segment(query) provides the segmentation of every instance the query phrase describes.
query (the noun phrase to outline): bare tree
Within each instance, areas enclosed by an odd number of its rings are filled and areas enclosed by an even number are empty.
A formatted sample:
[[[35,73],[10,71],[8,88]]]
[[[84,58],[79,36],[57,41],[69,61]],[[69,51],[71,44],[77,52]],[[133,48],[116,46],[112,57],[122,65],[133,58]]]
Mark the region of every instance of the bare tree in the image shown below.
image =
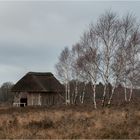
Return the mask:
[[[137,29],[134,29],[132,36],[131,36],[128,48],[128,52],[127,50],[129,57],[129,66],[128,79],[130,83],[130,89],[129,100],[127,101],[130,101],[132,97],[134,85],[135,87],[137,80],[137,78],[139,75],[138,69],[139,61],[140,45],[140,39],[139,28],[135,28]]]
[[[137,52],[136,51],[139,44],[139,29],[137,25],[137,23],[135,17],[128,13],[127,15],[123,17],[120,23],[121,23],[121,31],[120,35],[119,46],[120,46],[122,51],[124,64],[123,67],[123,77],[122,81],[124,86],[125,100],[126,101],[128,101],[127,92],[127,86],[130,87],[130,85],[129,83],[131,83],[131,87],[130,95],[129,100],[131,100],[132,90],[133,89],[132,82],[129,81],[133,79],[134,80],[132,77],[134,77],[134,61],[136,60],[135,57],[137,54]]]
[[[114,61],[111,67],[112,67],[112,73],[113,71],[112,80],[112,91],[108,101],[108,105],[110,105],[115,91],[115,89],[121,82],[123,78],[124,66],[124,59],[122,53],[122,51],[119,47],[117,51],[116,52],[116,53],[114,57]]]
[[[58,64],[56,66],[57,72],[59,76],[65,85],[66,92],[66,103],[75,103],[79,96],[81,104],[84,100],[86,83],[91,82],[93,93],[93,98],[94,107],[97,108],[96,103],[96,83],[101,79],[104,84],[104,89],[102,97],[102,106],[105,105],[107,93],[109,92],[109,97],[108,104],[111,104],[112,99],[115,92],[115,88],[120,84],[123,84],[124,90],[124,97],[125,101],[131,100],[133,92],[134,86],[138,86],[139,73],[140,63],[140,36],[139,27],[137,24],[135,17],[128,13],[126,16],[119,18],[116,13],[110,11],[106,11],[103,15],[102,14],[95,25],[92,23],[89,27],[89,29],[85,32],[81,38],[80,42],[73,46],[71,52],[67,47],[63,50],[60,56]],[[69,82],[71,79],[75,80],[74,93],[70,95],[70,87]],[[85,83],[82,94],[78,94],[78,86],[80,80]],[[128,98],[127,92],[127,88],[130,88],[130,93]],[[109,91],[109,83],[111,83],[111,88],[113,88]]]
[[[137,58],[139,42],[139,29],[136,22],[135,17],[130,14],[128,14],[122,18],[119,23],[120,31],[119,30],[118,48],[114,56],[114,63],[112,69],[114,74],[112,78],[112,79],[114,82],[114,86],[112,89],[112,93],[108,102],[109,105],[111,103],[112,97],[114,93],[114,89],[115,89],[117,83],[119,84],[118,82],[122,83],[123,81],[124,85],[125,97],[125,101],[129,100],[128,99],[126,90],[127,86],[130,87],[130,92],[129,101],[131,100],[131,96],[132,96],[134,82],[136,78],[135,74],[136,75],[137,75],[135,71],[136,71],[138,59]]]
[[[104,83],[104,91],[102,101],[102,106],[106,105],[105,104],[106,93],[107,89],[107,86],[110,82],[111,84],[112,71],[111,67],[113,60],[115,52],[118,46],[119,32],[120,30],[119,21],[117,17],[116,13],[115,13],[108,11],[100,17],[98,21],[96,26],[94,27],[94,31],[99,40],[100,44],[99,44],[101,52],[101,63],[100,68],[102,79]]]
[[[12,103],[13,101],[14,95],[15,94],[11,93],[11,88],[13,87],[13,83],[9,82],[4,82],[6,83],[3,83],[0,89],[0,101],[3,102],[7,102]]]
[[[86,87],[89,80],[87,78],[87,80],[84,78],[82,79],[84,79],[83,82],[84,83],[82,93],[81,93],[79,98],[81,103],[83,104],[84,102],[84,100],[86,92]],[[87,77],[87,76],[82,75],[84,76],[81,77]]]
[[[63,83],[64,83],[65,87],[65,100],[66,104],[70,104],[70,87],[69,83],[71,79],[71,55],[70,51],[66,46],[63,51],[61,53],[59,59],[59,61],[56,65],[56,70],[57,74]]]
[[[83,72],[84,74],[85,72],[86,78],[87,76],[90,80],[92,84],[91,87],[92,85],[93,95],[93,101],[95,110],[97,108],[96,101],[96,87],[98,76],[98,72],[99,62],[100,58],[99,60],[98,49],[96,48],[97,42],[96,38],[93,33],[92,35],[91,32],[87,32],[86,34],[85,32],[81,41],[81,44],[83,52],[82,52],[83,54],[79,57],[78,62],[78,66]]]
[[[72,52],[71,50],[72,56],[72,66],[71,64],[72,70],[72,77],[75,81],[74,89],[75,87],[74,91],[74,95],[72,96],[73,98],[72,99],[73,103],[77,103],[76,102],[78,98],[78,87],[80,79],[81,72],[77,64],[77,60],[78,60],[81,54],[81,47],[80,43],[76,43],[76,44],[72,46]]]

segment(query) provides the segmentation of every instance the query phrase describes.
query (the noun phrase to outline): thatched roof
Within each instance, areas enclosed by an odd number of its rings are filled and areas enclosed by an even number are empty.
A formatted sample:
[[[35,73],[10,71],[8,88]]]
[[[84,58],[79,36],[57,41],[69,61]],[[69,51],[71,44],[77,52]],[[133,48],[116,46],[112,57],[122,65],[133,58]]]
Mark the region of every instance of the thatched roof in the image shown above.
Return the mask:
[[[15,92],[61,92],[63,89],[63,87],[60,82],[56,79],[52,73],[44,73],[34,72],[30,72],[28,73],[13,86],[12,91]]]

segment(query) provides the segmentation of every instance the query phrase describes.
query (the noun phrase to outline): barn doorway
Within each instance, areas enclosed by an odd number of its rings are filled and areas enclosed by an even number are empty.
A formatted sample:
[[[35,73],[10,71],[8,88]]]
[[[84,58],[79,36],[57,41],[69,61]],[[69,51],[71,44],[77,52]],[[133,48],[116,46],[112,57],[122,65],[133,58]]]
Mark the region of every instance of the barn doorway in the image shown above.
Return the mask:
[[[27,98],[21,98],[20,101],[20,107],[28,106],[27,105]]]

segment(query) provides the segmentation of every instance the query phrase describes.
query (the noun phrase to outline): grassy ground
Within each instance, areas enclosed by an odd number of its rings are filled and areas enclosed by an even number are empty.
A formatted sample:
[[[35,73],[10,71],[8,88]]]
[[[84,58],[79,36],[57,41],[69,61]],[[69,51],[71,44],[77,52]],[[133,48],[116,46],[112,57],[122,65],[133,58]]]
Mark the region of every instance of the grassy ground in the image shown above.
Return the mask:
[[[121,106],[94,110],[92,106],[82,106],[62,107],[58,108],[54,107],[48,109],[46,108],[40,108],[36,107],[32,108],[31,107],[21,108],[0,108],[0,139],[11,138],[29,138],[27,139],[36,138],[53,138],[57,139],[59,138],[64,139],[68,138],[72,139],[81,138],[110,138],[114,139],[118,138],[122,139],[135,138],[140,139],[140,108],[139,104],[125,104]]]

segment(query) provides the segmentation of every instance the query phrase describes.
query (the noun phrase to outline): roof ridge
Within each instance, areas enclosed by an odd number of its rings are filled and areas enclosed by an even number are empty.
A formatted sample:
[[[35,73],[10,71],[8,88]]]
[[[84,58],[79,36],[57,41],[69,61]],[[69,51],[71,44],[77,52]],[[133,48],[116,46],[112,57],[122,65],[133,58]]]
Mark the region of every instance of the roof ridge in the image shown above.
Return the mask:
[[[30,74],[31,75],[44,76],[44,75],[49,76],[55,76],[50,72],[28,72],[27,75]]]

